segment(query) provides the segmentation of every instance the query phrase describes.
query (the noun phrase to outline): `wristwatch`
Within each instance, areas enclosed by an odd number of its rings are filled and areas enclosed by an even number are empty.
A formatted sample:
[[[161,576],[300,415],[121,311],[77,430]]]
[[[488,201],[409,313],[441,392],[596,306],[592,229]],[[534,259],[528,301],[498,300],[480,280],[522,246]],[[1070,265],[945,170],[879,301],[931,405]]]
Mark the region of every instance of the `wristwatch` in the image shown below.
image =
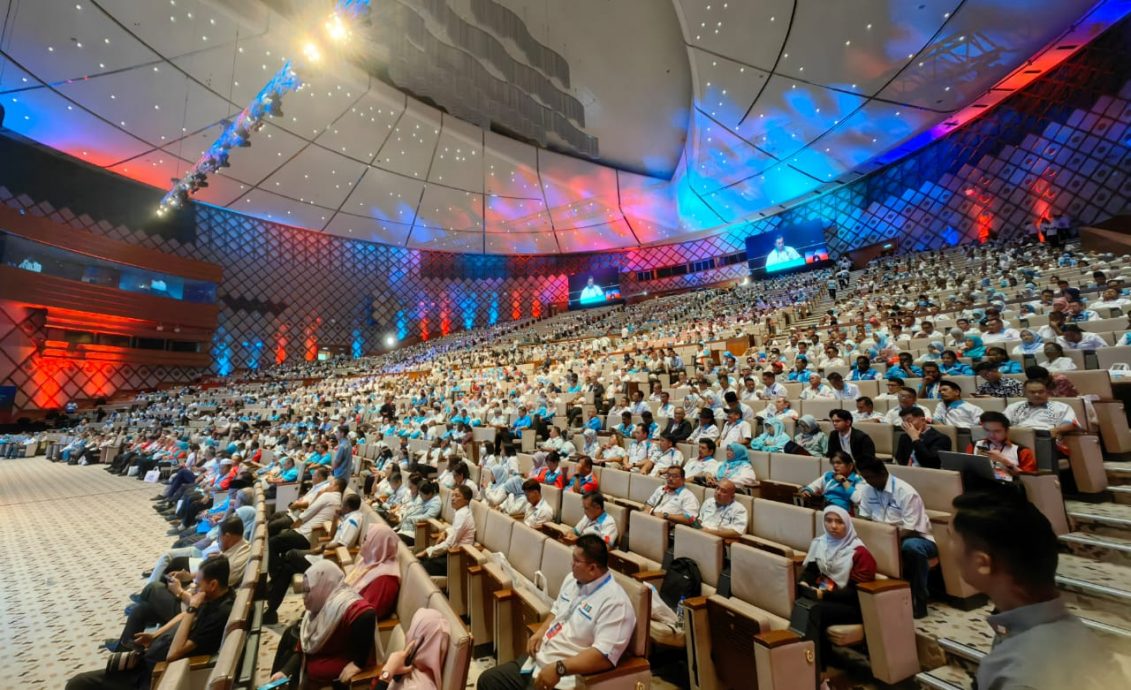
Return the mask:
[[[189,614],[193,614],[197,613],[198,609],[197,607],[189,605],[185,610],[185,612]]]
[[[568,675],[568,673],[564,661],[560,660],[555,663],[555,671],[559,677],[564,677]]]

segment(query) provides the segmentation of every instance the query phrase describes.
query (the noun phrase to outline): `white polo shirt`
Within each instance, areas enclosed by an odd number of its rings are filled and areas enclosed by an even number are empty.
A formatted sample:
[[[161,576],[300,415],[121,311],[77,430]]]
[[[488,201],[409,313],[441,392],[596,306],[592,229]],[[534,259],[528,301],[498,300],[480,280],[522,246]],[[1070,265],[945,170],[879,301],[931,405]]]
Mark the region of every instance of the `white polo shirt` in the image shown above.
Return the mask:
[[[464,506],[455,512],[452,524],[447,530],[443,541],[427,549],[426,556],[431,557],[444,553],[449,549],[462,545],[474,545],[475,531],[475,525],[473,515],[468,507]]]
[[[618,537],[618,529],[615,520],[604,511],[596,520],[590,520],[585,514],[574,528],[575,534],[579,536],[586,534],[594,534],[600,537],[611,547],[616,544]]]
[[[735,500],[724,506],[719,506],[713,496],[705,500],[699,513],[698,518],[701,527],[712,529],[729,529],[734,530],[741,534],[745,533],[748,523],[748,514],[745,506]]]
[[[1070,405],[1057,401],[1050,401],[1041,406],[1034,406],[1025,401],[1020,401],[1011,404],[1005,408],[1004,413],[1009,420],[1012,426],[1044,430],[1050,430],[1065,423],[1071,423],[1079,427],[1079,422],[1074,410]]]
[[[551,610],[552,620],[537,654],[524,667],[536,676],[542,667],[574,656],[589,648],[595,648],[615,666],[627,648],[635,630],[636,618],[632,603],[610,571],[585,585],[579,585],[572,573],[567,575]],[[572,690],[576,685],[576,674],[561,679],[556,687],[563,690]]]
[[[697,457],[684,463],[685,478],[689,480],[699,476],[715,477],[718,469],[719,463],[714,457],[709,457],[705,461]]]
[[[641,465],[652,457],[656,446],[649,440],[641,442],[633,440],[627,452],[628,467],[636,467]]]
[[[542,525],[553,521],[553,509],[543,497],[537,505],[531,505],[527,500],[524,512],[524,524],[532,528],[539,529]]]
[[[659,451],[653,455],[654,466],[651,472],[651,476],[658,476],[672,466],[679,466],[683,464],[684,459],[681,452],[674,446],[666,451]]]
[[[744,420],[741,420],[733,424],[728,421],[724,424],[718,445],[727,446],[734,443],[742,444],[746,444],[752,436],[752,432],[749,423]]]
[[[655,490],[645,504],[654,508],[653,514],[658,516],[662,513],[675,514],[681,514],[688,518],[694,519],[698,515],[699,505],[698,499],[684,486],[675,491],[669,491],[666,486],[660,486]]]
[[[852,501],[858,506],[857,517],[894,525],[900,528],[915,531],[921,536],[932,541],[935,540],[931,533],[931,525],[921,497],[910,484],[894,476],[889,475],[888,483],[883,491],[878,491],[866,482],[858,483]]]
[[[980,417],[985,411],[978,406],[963,400],[959,400],[949,406],[942,401],[936,406],[933,417],[936,423],[949,425],[961,428],[972,428],[980,424]]]

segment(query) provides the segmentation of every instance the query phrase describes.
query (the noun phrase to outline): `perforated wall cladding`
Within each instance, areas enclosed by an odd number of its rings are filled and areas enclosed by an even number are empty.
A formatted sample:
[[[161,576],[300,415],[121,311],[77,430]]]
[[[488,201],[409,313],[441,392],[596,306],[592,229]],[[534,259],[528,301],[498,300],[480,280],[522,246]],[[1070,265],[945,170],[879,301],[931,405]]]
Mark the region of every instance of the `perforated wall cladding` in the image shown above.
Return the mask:
[[[896,164],[789,211],[710,238],[672,245],[592,255],[513,257],[432,253],[354,241],[276,225],[212,207],[196,207],[196,236],[190,244],[56,208],[0,187],[0,202],[69,224],[172,253],[218,263],[224,267],[219,325],[212,347],[215,371],[222,373],[313,355],[319,346],[334,345],[355,352],[372,352],[386,333],[430,338],[451,331],[548,313],[549,305],[567,299],[567,275],[599,266],[618,266],[627,292],[692,287],[743,276],[744,264],[639,283],[633,272],[712,258],[744,250],[745,237],[818,218],[830,225],[829,247],[836,253],[894,238],[905,248],[928,249],[975,240],[989,233],[1027,233],[1041,216],[1065,213],[1084,225],[1126,210],[1131,192],[1131,22],[1124,21],[1065,63],[972,124],[932,144]],[[51,406],[75,394],[183,380],[202,372],[122,367],[120,371],[53,373],[60,391],[34,382],[34,316],[7,304],[0,314],[5,356],[0,359],[0,385],[17,384],[22,401]]]

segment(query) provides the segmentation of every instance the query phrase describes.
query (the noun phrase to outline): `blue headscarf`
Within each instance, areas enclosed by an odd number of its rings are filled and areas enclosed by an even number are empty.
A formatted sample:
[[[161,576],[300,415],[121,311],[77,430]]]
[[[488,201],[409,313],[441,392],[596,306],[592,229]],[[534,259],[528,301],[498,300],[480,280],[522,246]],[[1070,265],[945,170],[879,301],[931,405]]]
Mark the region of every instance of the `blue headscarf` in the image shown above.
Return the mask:
[[[717,472],[717,479],[721,480],[729,478],[735,474],[743,464],[750,465],[749,459],[748,450],[745,446],[739,443],[732,443],[728,445],[728,449],[733,455],[734,459],[728,459],[719,465]]]
[[[973,343],[973,347],[964,350],[963,355],[972,358],[981,358],[985,356],[985,347],[982,338],[978,335],[974,335],[968,333],[964,335],[964,339]]]
[[[763,423],[765,428],[763,433],[751,441],[751,448],[755,450],[770,452],[778,452],[784,449],[785,445],[791,440],[784,430],[784,426],[781,420],[775,417],[767,417]]]
[[[1043,339],[1039,334],[1036,329],[1025,328],[1020,331],[1021,334],[1030,333],[1033,337],[1032,343],[1026,343],[1023,338],[1018,348],[1022,354],[1036,354],[1043,351]]]

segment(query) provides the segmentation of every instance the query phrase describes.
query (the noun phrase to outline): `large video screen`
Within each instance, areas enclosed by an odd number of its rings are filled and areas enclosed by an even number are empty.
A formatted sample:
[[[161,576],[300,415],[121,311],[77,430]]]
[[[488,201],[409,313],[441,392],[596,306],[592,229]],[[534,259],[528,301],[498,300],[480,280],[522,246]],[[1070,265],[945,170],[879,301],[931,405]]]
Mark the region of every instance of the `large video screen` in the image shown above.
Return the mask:
[[[615,267],[609,269],[599,269],[570,275],[568,279],[569,287],[569,309],[579,309],[596,307],[622,301],[619,273]]]
[[[813,267],[829,260],[825,237],[826,224],[820,220],[781,226],[776,232],[764,233],[747,237],[746,242],[747,257],[751,271],[771,274],[806,267]]]

